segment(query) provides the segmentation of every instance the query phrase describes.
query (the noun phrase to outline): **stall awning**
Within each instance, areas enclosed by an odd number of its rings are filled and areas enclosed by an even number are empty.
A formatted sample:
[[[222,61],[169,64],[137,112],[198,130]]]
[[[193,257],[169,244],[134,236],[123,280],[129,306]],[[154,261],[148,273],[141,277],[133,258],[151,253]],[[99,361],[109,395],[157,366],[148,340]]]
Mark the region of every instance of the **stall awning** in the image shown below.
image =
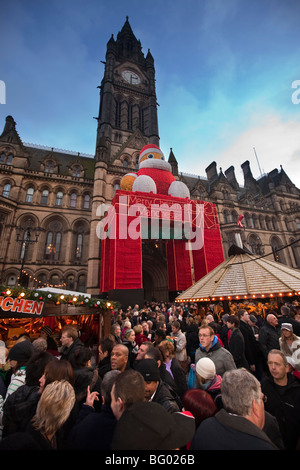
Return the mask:
[[[239,300],[253,298],[263,298],[300,295],[300,271],[280,263],[268,259],[263,257],[258,257],[245,252],[231,256],[209,273],[174,299],[177,302],[189,302],[223,300]]]

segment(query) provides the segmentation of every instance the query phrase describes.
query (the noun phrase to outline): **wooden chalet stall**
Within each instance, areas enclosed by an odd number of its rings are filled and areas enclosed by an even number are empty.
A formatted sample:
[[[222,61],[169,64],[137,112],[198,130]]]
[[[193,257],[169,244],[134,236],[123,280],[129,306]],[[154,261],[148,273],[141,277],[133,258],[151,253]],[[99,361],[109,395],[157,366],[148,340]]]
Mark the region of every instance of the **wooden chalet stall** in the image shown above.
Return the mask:
[[[233,304],[238,304],[242,308],[259,305],[260,314],[264,316],[267,310],[278,307],[286,302],[290,303],[294,301],[298,303],[300,294],[300,271],[278,262],[272,261],[263,256],[259,257],[252,254],[234,245],[229,252],[229,257],[210,272],[175,298],[175,303],[217,303],[222,302],[225,310],[229,312]]]
[[[98,343],[99,339],[110,333],[112,310],[119,306],[116,302],[100,299],[91,298],[89,295],[85,294],[67,291],[59,291],[56,289],[28,290],[21,287],[15,288],[9,288],[1,285],[0,292],[0,337],[6,344],[8,348],[12,346],[18,337],[24,335],[28,335],[32,340],[38,337],[41,327],[46,325],[52,328],[54,338],[59,342],[60,333],[63,327],[70,324],[77,325],[81,338],[89,346]]]

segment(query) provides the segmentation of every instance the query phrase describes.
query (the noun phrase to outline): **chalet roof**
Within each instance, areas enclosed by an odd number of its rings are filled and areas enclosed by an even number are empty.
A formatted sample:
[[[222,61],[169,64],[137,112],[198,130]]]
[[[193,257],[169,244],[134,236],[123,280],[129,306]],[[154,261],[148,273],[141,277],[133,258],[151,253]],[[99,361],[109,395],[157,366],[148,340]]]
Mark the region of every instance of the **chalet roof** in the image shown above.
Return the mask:
[[[258,257],[242,251],[231,256],[213,270],[191,286],[176,298],[177,302],[212,300],[234,300],[248,298],[259,298],[286,295],[294,295],[295,292],[300,292],[300,271],[277,262],[262,257]]]

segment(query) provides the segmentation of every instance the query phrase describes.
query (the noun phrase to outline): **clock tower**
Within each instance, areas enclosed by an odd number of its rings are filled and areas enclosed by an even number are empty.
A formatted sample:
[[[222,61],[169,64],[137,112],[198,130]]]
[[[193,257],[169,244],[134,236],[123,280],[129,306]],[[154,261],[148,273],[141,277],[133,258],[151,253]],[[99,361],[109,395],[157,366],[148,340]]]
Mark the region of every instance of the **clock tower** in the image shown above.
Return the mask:
[[[106,162],[112,162],[127,141],[132,140],[134,134],[143,136],[143,142],[159,145],[157,108],[154,61],[150,51],[144,56],[140,42],[133,33],[127,17],[125,23],[116,40],[112,36],[107,44],[107,48],[104,74],[100,88],[100,106],[98,120],[96,151],[96,159],[103,159],[102,145],[106,143]],[[139,143],[137,148],[132,150],[141,150]]]

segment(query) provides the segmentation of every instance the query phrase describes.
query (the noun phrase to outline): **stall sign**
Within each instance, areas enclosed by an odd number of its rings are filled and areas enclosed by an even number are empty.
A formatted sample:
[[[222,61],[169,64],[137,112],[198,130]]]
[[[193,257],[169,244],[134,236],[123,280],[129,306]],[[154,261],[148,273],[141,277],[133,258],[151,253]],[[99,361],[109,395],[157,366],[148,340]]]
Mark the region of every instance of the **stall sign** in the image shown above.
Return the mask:
[[[3,317],[16,317],[37,316],[41,316],[43,312],[44,306],[44,301],[29,300],[31,299],[16,298],[5,296],[7,297],[0,296],[0,315]]]

